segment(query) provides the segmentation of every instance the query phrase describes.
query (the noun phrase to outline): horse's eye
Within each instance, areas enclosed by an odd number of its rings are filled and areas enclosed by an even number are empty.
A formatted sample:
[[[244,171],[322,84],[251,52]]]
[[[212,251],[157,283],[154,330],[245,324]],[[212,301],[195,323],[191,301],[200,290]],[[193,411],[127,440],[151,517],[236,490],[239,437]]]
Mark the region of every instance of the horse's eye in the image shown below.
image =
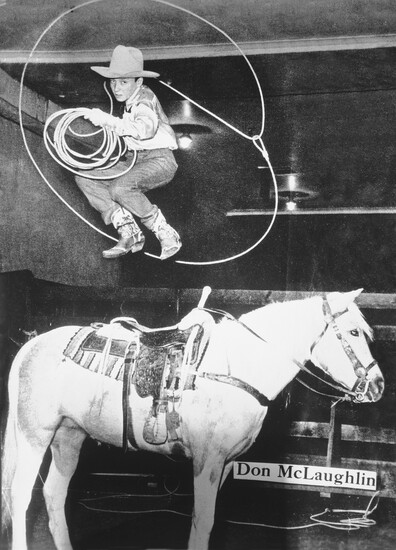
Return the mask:
[[[358,337],[359,335],[359,331],[356,329],[354,329],[350,331],[350,334],[355,337]]]

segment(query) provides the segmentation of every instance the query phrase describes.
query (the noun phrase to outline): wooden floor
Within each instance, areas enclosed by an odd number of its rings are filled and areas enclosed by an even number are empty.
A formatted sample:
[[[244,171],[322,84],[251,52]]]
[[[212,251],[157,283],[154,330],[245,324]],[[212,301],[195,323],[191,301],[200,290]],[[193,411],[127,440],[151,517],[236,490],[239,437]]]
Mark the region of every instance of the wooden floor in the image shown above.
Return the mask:
[[[377,509],[368,516],[376,521],[375,525],[353,531],[341,531],[321,525],[299,529],[293,528],[313,523],[310,516],[328,509],[366,510],[370,500],[370,496],[334,495],[329,499],[315,492],[263,489],[259,484],[247,489],[238,488],[235,481],[227,482],[218,500],[216,523],[210,545],[210,550],[393,550],[396,546],[396,501],[389,499],[379,499]],[[117,479],[111,478],[91,479],[89,485],[82,490],[74,483],[68,505],[68,518],[74,550],[120,550],[179,549],[186,548],[188,538],[192,500],[190,487],[174,477],[163,479],[149,477],[143,478]],[[28,515],[29,550],[55,550],[47,526],[47,520],[40,488],[36,488]],[[341,515],[326,515],[328,519],[337,520],[363,514],[346,513]],[[4,543],[1,550],[8,550],[8,544]],[[278,529],[270,526],[283,526],[289,529]],[[267,528],[256,524],[267,524]]]

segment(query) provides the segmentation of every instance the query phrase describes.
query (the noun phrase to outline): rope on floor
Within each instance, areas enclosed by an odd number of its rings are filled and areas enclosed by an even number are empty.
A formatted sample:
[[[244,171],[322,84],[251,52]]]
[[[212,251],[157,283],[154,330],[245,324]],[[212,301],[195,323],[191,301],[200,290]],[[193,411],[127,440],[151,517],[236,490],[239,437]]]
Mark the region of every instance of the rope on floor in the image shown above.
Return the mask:
[[[327,508],[322,512],[310,516],[310,518],[313,523],[297,526],[278,526],[261,523],[242,522],[231,520],[225,520],[229,523],[270,528],[276,529],[289,530],[303,529],[320,526],[323,526],[338,530],[349,531],[370,527],[376,525],[376,521],[367,517],[374,512],[378,505],[379,492],[376,492],[371,498],[366,509],[365,510],[343,509],[333,509]],[[361,516],[350,518],[334,520],[326,519],[322,518],[326,514],[361,514]],[[378,499],[372,509],[370,506],[375,498]]]
[[[379,492],[376,492],[371,498],[366,509],[333,509],[327,508],[322,512],[317,513],[310,516],[311,523],[301,525],[289,526],[274,525],[258,522],[249,522],[225,519],[225,523],[248,526],[260,527],[283,530],[298,530],[321,526],[344,531],[352,531],[370,527],[376,525],[376,521],[368,517],[374,512],[378,505],[379,499]],[[79,500],[79,504],[88,510],[105,513],[134,514],[168,513],[190,517],[192,515],[175,510],[166,508],[142,510],[125,510],[105,508],[101,508],[86,504],[86,502],[111,498],[146,497],[159,498],[170,495],[179,496],[193,496],[185,494],[181,495],[173,491],[169,493],[166,489],[166,494],[152,495],[115,494],[84,499]],[[347,514],[347,518],[338,517],[338,520],[334,517],[341,514]],[[327,513],[331,517],[324,518]],[[348,517],[354,513],[355,517]]]

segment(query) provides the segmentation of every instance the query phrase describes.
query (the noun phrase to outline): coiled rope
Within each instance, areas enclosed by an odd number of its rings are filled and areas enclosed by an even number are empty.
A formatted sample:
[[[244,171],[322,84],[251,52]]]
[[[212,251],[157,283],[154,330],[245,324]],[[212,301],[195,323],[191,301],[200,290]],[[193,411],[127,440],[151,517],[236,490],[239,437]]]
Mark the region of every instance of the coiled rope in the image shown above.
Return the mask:
[[[379,492],[376,492],[371,498],[366,508],[367,509],[331,509],[327,508],[322,512],[317,514],[311,515],[311,519],[319,525],[322,525],[334,529],[351,531],[352,530],[358,530],[361,528],[367,528],[376,525],[376,521],[372,518],[367,517],[374,512],[378,505],[379,499]],[[361,514],[354,517],[341,518],[340,514]],[[332,519],[324,519],[325,514],[331,514]],[[337,515],[340,517],[337,521],[336,519]],[[373,502],[375,502],[372,507],[371,506]]]
[[[202,110],[246,139],[250,140],[260,152],[265,160],[271,173],[274,189],[274,197],[275,201],[273,214],[270,222],[265,232],[258,240],[245,250],[235,255],[217,260],[207,261],[201,261],[175,260],[175,263],[200,266],[214,265],[229,262],[247,254],[257,247],[267,236],[271,230],[276,219],[278,208],[278,189],[275,174],[262,139],[265,122],[265,110],[263,94],[258,78],[249,60],[234,40],[224,31],[215,24],[187,9],[163,0],[150,0],[150,1],[168,6],[183,12],[196,18],[218,31],[235,47],[245,60],[256,82],[259,93],[262,110],[261,125],[258,135],[249,136],[210,111],[204,108],[190,98],[166,83],[160,80],[162,84],[168,87]],[[67,10],[54,19],[41,34],[34,45],[24,66],[21,77],[21,83],[19,101],[19,117],[22,136],[26,150],[38,172],[51,191],[78,217],[96,231],[114,241],[118,240],[105,233],[93,225],[68,204],[66,200],[56,191],[41,171],[28,146],[24,130],[22,116],[22,102],[24,78],[30,60],[41,41],[48,31],[61,19],[66,15],[74,12],[80,8],[106,0],[89,0]],[[63,137],[67,130],[59,130],[58,144],[53,143],[45,136],[46,145],[52,157],[63,166],[72,171],[74,163],[79,164],[79,155],[69,149]],[[101,168],[109,167],[117,162],[109,151],[112,138],[104,131],[104,142],[100,146],[92,158],[95,164],[98,160],[95,154],[101,154],[104,166]],[[84,114],[80,109],[72,109],[59,112],[67,118],[62,122],[61,127],[69,120],[69,116],[76,115],[76,119]],[[56,158],[58,146],[61,154],[59,159]],[[92,165],[88,167],[85,162],[83,169],[91,169]],[[156,258],[159,257],[146,252],[146,255]],[[108,177],[93,178],[91,179],[111,179]],[[132,164],[136,161],[136,153]],[[71,120],[66,127],[70,127]],[[52,121],[57,115],[53,115]]]
[[[54,112],[47,120],[43,131],[44,142],[47,150],[56,162],[71,172],[77,175],[81,175],[81,170],[106,170],[117,164],[120,159],[127,151],[127,147],[124,140],[114,132],[106,128],[101,128],[93,132],[83,134],[75,131],[71,125],[79,118],[86,118],[89,114],[91,110],[87,108],[70,108]],[[67,141],[67,137],[68,133],[75,137],[84,138],[102,134],[102,141],[92,153],[81,153],[70,147]],[[115,175],[106,176],[105,174],[95,175],[89,172],[85,177],[98,180],[111,179],[124,175],[133,167],[136,161],[137,154],[134,150],[134,156],[130,165],[123,171]],[[107,88],[106,83],[103,84],[111,105],[110,114],[113,110],[113,102]],[[51,124],[58,118],[51,140],[50,131]]]

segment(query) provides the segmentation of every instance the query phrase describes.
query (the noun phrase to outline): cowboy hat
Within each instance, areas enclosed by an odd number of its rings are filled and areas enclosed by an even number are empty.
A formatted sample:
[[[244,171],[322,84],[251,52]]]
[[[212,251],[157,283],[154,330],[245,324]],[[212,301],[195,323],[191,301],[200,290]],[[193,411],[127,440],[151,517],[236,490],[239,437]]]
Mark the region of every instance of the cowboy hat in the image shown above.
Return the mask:
[[[118,45],[113,51],[109,67],[93,66],[90,68],[106,78],[124,78],[151,77],[155,78],[161,76],[157,73],[152,71],[143,70],[143,54],[139,49],[131,47],[126,47],[122,45]]]

